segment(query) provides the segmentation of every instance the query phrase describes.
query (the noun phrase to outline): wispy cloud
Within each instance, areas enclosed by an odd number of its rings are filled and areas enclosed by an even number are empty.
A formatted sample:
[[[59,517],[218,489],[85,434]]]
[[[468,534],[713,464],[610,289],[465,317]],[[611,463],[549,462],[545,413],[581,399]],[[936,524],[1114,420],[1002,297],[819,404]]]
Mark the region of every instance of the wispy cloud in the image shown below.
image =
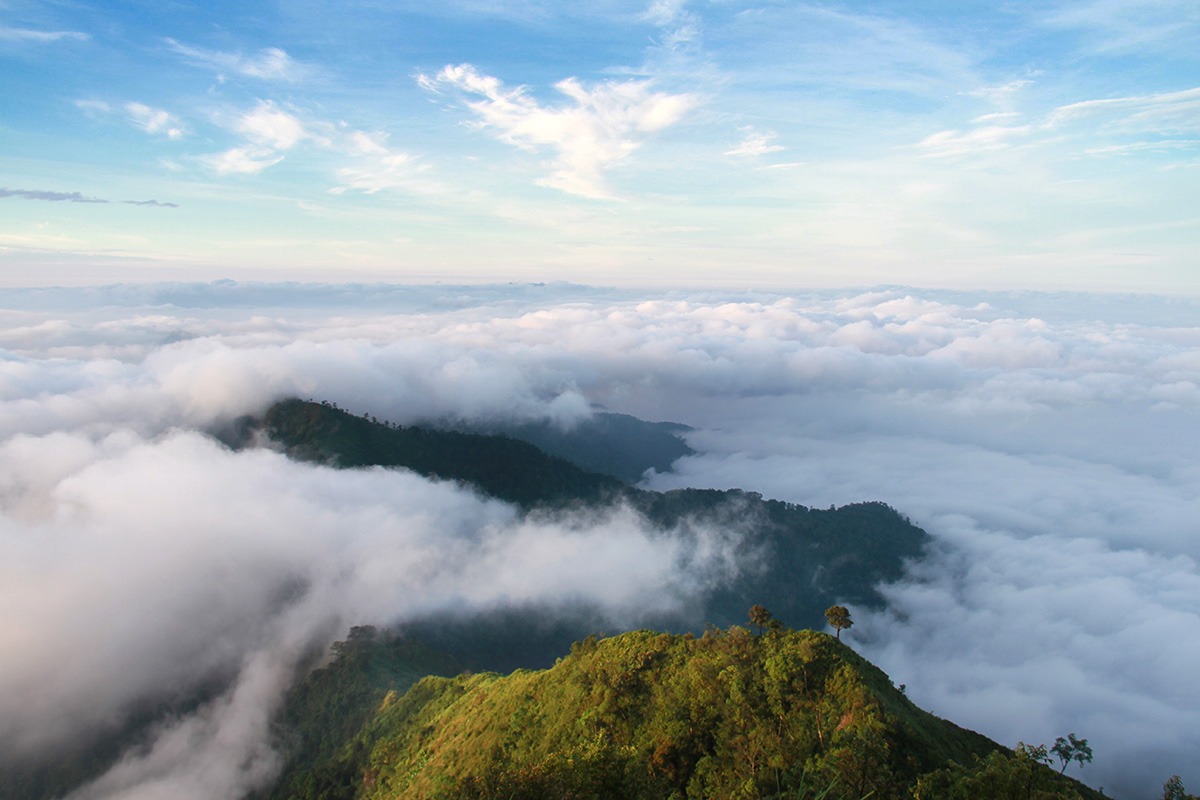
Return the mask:
[[[354,165],[341,168],[337,173],[339,185],[329,190],[333,194],[342,194],[350,190],[372,194],[388,189],[412,186],[416,175],[427,170],[429,165],[419,163],[416,158],[407,152],[390,149],[387,145],[387,136],[381,133],[371,134],[361,131],[354,131],[347,138],[347,144],[351,155],[358,159]]]
[[[89,34],[76,31],[52,31],[17,28],[0,25],[0,41],[8,41],[46,43],[64,41],[84,41],[91,38]]]
[[[949,157],[973,153],[1006,149],[1012,146],[1013,141],[1028,137],[1035,130],[1030,126],[983,125],[969,130],[946,130],[928,136],[917,145],[927,155],[935,157]]]
[[[261,101],[252,109],[237,116],[228,126],[235,132],[242,135],[248,141],[244,144],[232,147],[220,153],[203,157],[202,161],[220,174],[251,174],[258,173],[282,161],[285,157],[284,153],[310,137],[307,127],[295,114],[279,109],[272,101]]]
[[[248,145],[231,148],[220,153],[202,157],[202,161],[219,174],[256,174],[282,161],[284,156],[269,148]]]
[[[101,118],[113,115],[122,115],[126,121],[147,133],[154,135],[163,135],[173,140],[182,138],[186,132],[185,126],[180,118],[171,112],[136,101],[126,102],[118,108],[105,101],[93,99],[82,99],[75,101],[75,106],[90,117]]]
[[[1178,91],[1085,100],[1059,106],[1047,113],[1031,118],[1018,111],[1003,111],[974,117],[969,128],[944,130],[927,136],[916,146],[928,156],[948,157],[1008,149],[1023,140],[1028,142],[1069,141],[1077,145],[1077,152],[1092,155],[1123,151],[1156,149],[1164,152],[1186,150],[1194,143],[1183,136],[1200,134],[1200,87]],[[1019,87],[1025,82],[1015,82],[996,89],[989,88],[970,93],[1006,107],[1012,96],[1011,87]],[[1138,142],[1120,141],[1131,136],[1139,137]]]
[[[213,69],[221,73],[234,73],[249,77],[267,80],[297,81],[309,73],[309,68],[291,58],[284,50],[274,47],[265,48],[250,56],[236,53],[204,49],[183,44],[169,37],[166,42],[169,47],[192,64]]]
[[[642,18],[650,23],[661,26],[669,25],[677,20],[685,7],[687,0],[652,0],[647,10],[643,13]]]
[[[143,206],[149,206],[171,208],[177,208],[180,206],[176,203],[170,202],[161,202],[155,199],[148,199],[137,201],[130,200],[120,201],[124,204]]]
[[[549,174],[537,183],[575,195],[599,199],[616,198],[605,179],[604,172],[634,153],[649,135],[679,122],[687,111],[698,105],[698,98],[689,94],[671,94],[652,91],[650,81],[605,82],[589,88],[573,77],[556,83],[554,88],[568,100],[557,107],[545,107],[529,95],[527,87],[508,88],[498,78],[480,73],[470,64],[446,65],[436,76],[419,75],[418,82],[425,89],[436,92],[448,87],[481,98],[464,103],[478,118],[477,126],[494,131],[500,140],[534,153],[544,148],[554,152]]]
[[[1088,37],[1087,46],[1093,51],[1103,53],[1121,53],[1141,50],[1151,45],[1157,45],[1154,50],[1161,55],[1169,54],[1164,44],[1175,42],[1187,46],[1176,54],[1182,57],[1194,57],[1194,42],[1200,30],[1200,7],[1192,0],[1090,0],[1090,2],[1061,2],[1050,6],[1040,17],[1041,24],[1053,28],[1081,31]]]
[[[968,92],[970,96],[982,98],[995,105],[1005,109],[1009,108],[1016,97],[1028,86],[1032,84],[1032,80],[1024,79],[1017,79],[998,85],[981,87]]]
[[[1160,129],[1165,127],[1200,131],[1200,86],[1180,91],[1082,101],[1062,106],[1055,110],[1047,120],[1048,124],[1055,125],[1076,121],[1088,117],[1106,117],[1111,121],[1118,121],[1128,126],[1142,128],[1154,127]]]
[[[58,202],[91,203],[106,203],[111,202],[105,199],[85,196],[79,192],[63,192],[39,190],[28,190],[0,188],[0,197],[12,197],[24,199]]]
[[[148,133],[165,135],[170,139],[180,139],[184,134],[184,128],[178,117],[164,110],[151,107],[139,102],[130,102],[125,104],[124,108],[133,123]]]
[[[745,157],[756,157],[786,150],[786,147],[773,143],[778,135],[774,130],[758,131],[752,126],[741,127],[744,137],[738,145],[724,153],[728,156]]]
[[[170,202],[161,202],[155,199],[135,201],[131,200],[112,201],[104,198],[86,196],[79,192],[62,192],[42,190],[28,190],[0,188],[0,198],[10,197],[14,198],[56,202],[66,202],[92,204],[106,204],[114,202],[133,205],[178,208],[178,204]]]

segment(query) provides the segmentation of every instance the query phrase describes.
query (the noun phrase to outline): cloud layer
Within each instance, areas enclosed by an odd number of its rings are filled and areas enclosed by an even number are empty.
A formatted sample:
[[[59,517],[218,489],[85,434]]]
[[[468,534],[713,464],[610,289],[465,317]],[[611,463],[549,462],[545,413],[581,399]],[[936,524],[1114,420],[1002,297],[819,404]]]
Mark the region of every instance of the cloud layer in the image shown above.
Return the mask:
[[[892,607],[884,616],[858,611],[852,641],[930,710],[1010,744],[1076,733],[1091,740],[1097,760],[1077,775],[1117,796],[1147,796],[1175,771],[1191,786],[1200,725],[1182,710],[1200,705],[1192,674],[1200,639],[1199,498],[1200,335],[1194,303],[1142,297],[919,293],[902,290],[796,295],[638,295],[570,287],[450,288],[216,286],[8,293],[0,336],[0,564],[5,641],[20,642],[0,656],[1,747],[29,749],[62,736],[64,719],[104,726],[143,702],[221,677],[233,687],[81,795],[89,798],[181,793],[202,775],[224,776],[211,796],[228,797],[266,778],[273,762],[262,728],[301,652],[359,623],[384,623],[428,610],[584,596],[625,620],[634,606],[683,603],[697,570],[674,538],[654,538],[620,508],[602,519],[519,521],[510,509],[447,486],[388,471],[335,472],[260,451],[230,454],[197,431],[291,394],[323,398],[400,423],[439,415],[474,419],[579,415],[589,402],[648,418],[688,422],[695,454],[649,486],[739,486],[815,507],[875,498],[890,502],[936,536],[935,553],[887,592]],[[81,649],[95,652],[93,670],[70,661]],[[256,754],[232,766],[223,752]],[[720,546],[703,563],[721,562]]]

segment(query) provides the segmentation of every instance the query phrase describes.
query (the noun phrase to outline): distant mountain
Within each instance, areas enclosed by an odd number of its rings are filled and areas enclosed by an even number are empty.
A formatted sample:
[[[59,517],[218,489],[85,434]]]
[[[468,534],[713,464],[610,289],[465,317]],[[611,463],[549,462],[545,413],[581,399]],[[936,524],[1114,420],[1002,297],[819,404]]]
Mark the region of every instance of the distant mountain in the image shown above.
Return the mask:
[[[640,631],[599,639],[589,636],[547,670],[432,677],[386,694],[333,756],[311,769],[301,765],[285,776],[274,797],[310,800],[385,800],[607,798],[820,798],[852,800],[1035,798],[1042,800],[1089,800],[1100,795],[1046,767],[1027,751],[1010,752],[989,739],[920,710],[880,671],[828,634],[774,628],[757,635],[740,626],[695,637]]]
[[[626,484],[615,478],[586,471],[563,459],[550,456],[531,444],[510,437],[390,425],[355,415],[327,404],[292,399],[274,404],[261,419],[242,422],[243,432],[259,428],[295,458],[326,463],[345,468],[373,466],[404,467],[425,476],[460,481],[474,486],[484,493],[526,507],[607,500],[622,492]]]
[[[717,583],[685,617],[647,620],[670,630],[699,630],[706,623],[724,626],[743,619],[747,607],[759,602],[770,606],[786,624],[802,627],[822,627],[824,609],[837,601],[878,608],[884,602],[875,587],[883,582],[901,578],[906,560],[920,558],[930,537],[890,507],[880,502],[858,503],[835,509],[816,509],[764,498],[756,493],[737,490],[688,489],[659,492],[637,489],[613,477],[589,471],[509,436],[396,426],[349,413],[330,404],[291,399],[274,404],[261,418],[242,420],[236,433],[225,437],[229,443],[242,447],[266,437],[293,457],[348,468],[374,466],[407,468],[425,476],[458,481],[527,510],[628,504],[664,534],[699,537],[705,528],[729,532],[743,558],[742,571],[729,581]],[[554,620],[544,620],[544,610],[505,609],[466,621],[429,620],[413,622],[411,631],[481,669],[543,666],[575,640],[595,631],[600,624],[590,608],[567,609]]]
[[[548,454],[562,458],[586,470],[614,477],[631,484],[639,482],[647,471],[668,472],[676,460],[695,452],[679,435],[691,429],[685,425],[669,422],[648,422],[629,415],[605,412],[599,412],[566,428],[549,421],[531,421],[469,425],[461,422],[429,422],[431,427],[464,432],[507,436],[532,444]]]

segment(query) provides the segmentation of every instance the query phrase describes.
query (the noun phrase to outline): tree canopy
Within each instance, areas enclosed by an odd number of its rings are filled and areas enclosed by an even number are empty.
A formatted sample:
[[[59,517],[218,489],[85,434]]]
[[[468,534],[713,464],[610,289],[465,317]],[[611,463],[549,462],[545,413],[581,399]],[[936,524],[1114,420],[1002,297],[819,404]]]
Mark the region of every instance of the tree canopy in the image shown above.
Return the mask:
[[[839,605],[834,605],[825,610],[825,615],[830,626],[834,628],[836,632],[836,638],[840,639],[840,634],[843,629],[847,629],[853,626],[853,622],[849,611],[845,606]]]

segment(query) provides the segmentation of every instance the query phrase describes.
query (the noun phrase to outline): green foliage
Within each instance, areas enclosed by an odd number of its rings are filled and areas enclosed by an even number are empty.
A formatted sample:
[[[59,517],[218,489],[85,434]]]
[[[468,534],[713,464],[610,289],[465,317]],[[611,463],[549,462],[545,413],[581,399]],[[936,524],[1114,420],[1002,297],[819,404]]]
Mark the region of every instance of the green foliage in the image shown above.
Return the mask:
[[[328,771],[334,777],[353,776],[359,798],[647,798],[818,798],[846,800],[903,798],[921,773],[947,764],[946,751],[962,761],[992,751],[994,743],[920,711],[897,692],[883,674],[827,634],[773,628],[756,637],[738,626],[697,637],[638,631],[606,639],[585,638],[550,670],[423,679],[404,695],[391,694]]]
[[[1033,746],[1020,744],[1015,751],[1009,752],[997,750],[977,760],[969,767],[956,763],[922,776],[912,791],[913,800],[1081,800],[1098,797],[1097,793],[1055,772],[1047,766],[1049,760],[1045,745]]]
[[[773,617],[770,611],[760,604],[756,604],[751,606],[748,612],[749,621],[756,629],[760,635],[767,630],[775,630],[781,627],[781,623]]]
[[[1078,761],[1081,766],[1086,762],[1092,762],[1092,751],[1086,739],[1078,739],[1074,733],[1070,733],[1066,739],[1058,736],[1050,752],[1062,762],[1060,772],[1064,772],[1072,760]]]
[[[825,616],[830,626],[834,628],[839,640],[842,629],[847,629],[853,626],[853,622],[849,611],[845,606],[839,605],[835,605],[826,609]]]
[[[286,763],[272,797],[323,800],[353,797],[361,776],[358,760],[362,750],[345,750],[391,691],[404,692],[424,676],[453,674],[459,670],[455,662],[415,641],[368,627],[352,628],[347,639],[332,646],[333,661],[314,671],[289,691],[275,732],[285,751]]]
[[[1179,775],[1174,775],[1164,783],[1163,788],[1162,800],[1200,800],[1197,796],[1186,793],[1182,779]]]

